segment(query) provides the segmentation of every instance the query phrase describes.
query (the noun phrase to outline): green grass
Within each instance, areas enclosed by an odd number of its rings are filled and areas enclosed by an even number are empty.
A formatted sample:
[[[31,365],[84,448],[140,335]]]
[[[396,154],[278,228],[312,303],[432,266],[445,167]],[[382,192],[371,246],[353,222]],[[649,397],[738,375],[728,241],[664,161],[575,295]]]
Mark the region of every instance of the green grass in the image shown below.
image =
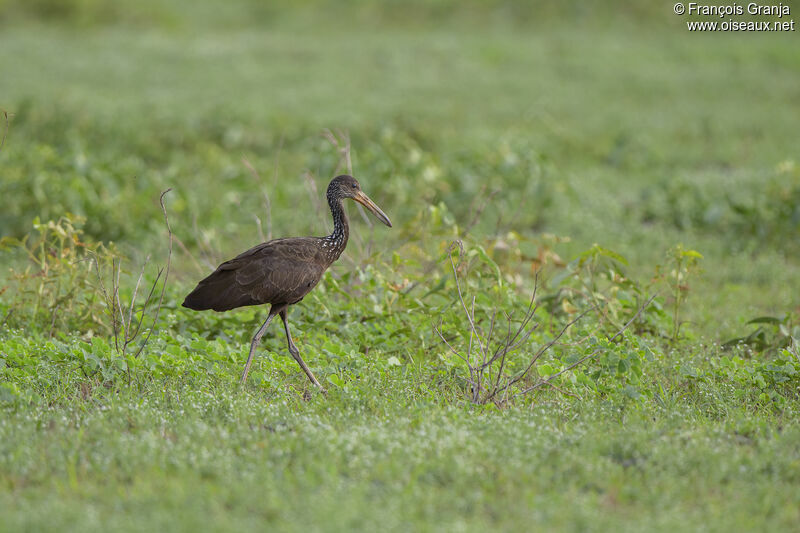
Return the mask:
[[[170,382],[110,399],[104,394],[35,413],[9,415],[3,425],[3,440],[27,443],[16,448],[3,444],[3,467],[10,490],[1,497],[8,530],[103,528],[107,530],[176,529],[257,529],[266,526],[289,530],[382,530],[482,528],[516,529],[521,525],[572,530],[725,530],[792,529],[798,518],[798,430],[794,425],[777,432],[775,419],[752,422],[752,412],[740,411],[715,420],[694,407],[631,410],[605,402],[544,403],[530,410],[483,414],[470,409],[404,401],[402,394],[371,401],[356,395],[334,393],[308,403],[276,398],[273,394],[220,385],[199,392],[189,383]]]
[[[129,299],[139,266],[149,254],[148,284],[167,253],[157,194],[170,186],[167,205],[177,243],[158,329],[139,358],[118,356],[80,245],[61,261],[47,249],[51,277],[41,276],[15,245],[0,250],[0,530],[442,530],[794,530],[800,517],[800,359],[784,341],[797,333],[800,230],[800,185],[796,133],[800,112],[796,75],[800,65],[794,34],[689,34],[669,8],[645,8],[622,1],[603,11],[581,4],[415,2],[391,4],[307,2],[290,11],[241,0],[222,10],[179,0],[109,7],[100,2],[0,2],[0,107],[13,115],[0,157],[1,236],[22,239],[37,216],[43,222],[71,213],[86,216],[81,243],[110,242],[124,259],[121,298]],[[260,241],[255,215],[276,236],[326,233],[329,216],[317,204],[329,178],[343,168],[340,154],[321,134],[325,127],[350,136],[354,174],[396,227],[368,227],[350,205],[352,237],[348,250],[315,291],[290,313],[296,344],[329,393],[315,394],[286,352],[280,327],[269,330],[246,387],[236,386],[250,336],[264,317],[255,307],[222,315],[189,312],[178,305],[185,293],[216,264]],[[535,258],[546,257],[540,329],[508,365],[515,369],[570,316],[558,290],[594,283],[609,296],[608,309],[617,324],[633,315],[636,299],[659,289],[660,298],[619,342],[605,345],[610,329],[593,316],[544,357],[534,376],[547,376],[599,345],[599,356],[535,394],[503,407],[471,405],[462,363],[445,349],[433,329],[441,317],[449,339],[468,341],[445,251],[460,236],[474,259],[463,289],[476,297],[481,320],[493,306],[518,312],[527,304]],[[673,342],[670,250],[679,244],[702,253],[699,270],[682,279],[681,338]],[[596,244],[622,255],[628,264],[601,255],[559,284],[566,263]],[[783,327],[765,323],[761,346],[725,350],[719,344],[755,331],[757,316],[779,317]],[[491,201],[470,229],[476,207],[492,192]],[[629,281],[604,279],[607,272],[624,273]],[[248,173],[243,156],[258,170],[260,181]],[[62,310],[54,321],[48,301]]]
[[[689,358],[672,354],[645,365],[646,389],[659,392],[642,402],[615,395],[602,398],[583,392],[581,400],[547,392],[534,403],[503,411],[470,406],[439,385],[431,368],[392,367],[360,356],[346,358],[346,385],[305,400],[294,390],[308,387],[293,365],[257,363],[251,385],[241,390],[233,380],[241,365],[240,346],[216,340],[198,352],[188,349],[189,339],[158,339],[154,349],[170,362],[164,343],[175,343],[213,364],[194,373],[177,361],[172,371],[189,377],[166,377],[167,368],[141,372],[132,386],[105,386],[65,371],[59,343],[26,345],[26,349],[40,355],[36,376],[21,381],[43,400],[7,404],[0,432],[3,479],[7,489],[1,498],[8,530],[74,529],[137,530],[144,528],[215,529],[275,527],[281,529],[370,530],[518,528],[520,524],[568,530],[792,529],[798,518],[800,470],[796,399],[779,410],[755,397],[755,387],[734,383],[718,374],[688,379],[681,367],[708,366],[705,356]]]

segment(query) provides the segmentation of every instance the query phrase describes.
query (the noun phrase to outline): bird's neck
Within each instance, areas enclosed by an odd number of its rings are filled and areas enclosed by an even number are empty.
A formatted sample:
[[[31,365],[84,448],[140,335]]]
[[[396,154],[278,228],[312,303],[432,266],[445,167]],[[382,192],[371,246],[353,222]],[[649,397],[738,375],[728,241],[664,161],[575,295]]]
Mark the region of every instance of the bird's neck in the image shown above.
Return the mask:
[[[348,220],[342,204],[341,199],[329,197],[328,200],[334,224],[333,232],[323,239],[329,244],[334,260],[338,258],[345,249],[349,236],[349,229]]]

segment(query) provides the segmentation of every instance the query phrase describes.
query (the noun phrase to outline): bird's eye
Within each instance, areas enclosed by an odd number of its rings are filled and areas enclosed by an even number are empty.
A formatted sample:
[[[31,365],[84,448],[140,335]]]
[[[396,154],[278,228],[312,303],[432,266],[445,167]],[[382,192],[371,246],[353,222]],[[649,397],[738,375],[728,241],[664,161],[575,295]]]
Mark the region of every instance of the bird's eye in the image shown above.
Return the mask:
[[[354,183],[350,185],[352,186],[351,187],[354,189],[358,188],[356,187],[358,186]]]

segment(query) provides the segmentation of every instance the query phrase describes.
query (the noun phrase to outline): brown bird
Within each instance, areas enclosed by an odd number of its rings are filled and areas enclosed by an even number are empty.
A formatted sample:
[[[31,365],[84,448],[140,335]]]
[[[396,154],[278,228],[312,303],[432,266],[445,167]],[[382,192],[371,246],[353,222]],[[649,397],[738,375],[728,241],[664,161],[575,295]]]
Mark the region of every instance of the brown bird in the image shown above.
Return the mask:
[[[305,237],[276,239],[258,245],[223,263],[210,275],[201,281],[197,286],[184,300],[183,306],[195,310],[213,310],[219,312],[250,305],[272,304],[268,316],[252,339],[248,359],[241,377],[241,384],[246,381],[256,348],[274,316],[279,313],[283,322],[289,351],[314,385],[324,390],[302,358],[291,337],[287,320],[287,307],[299,302],[316,286],[325,271],[345,250],[349,234],[348,220],[342,205],[342,199],[349,198],[365,206],[385,225],[392,227],[390,219],[361,189],[356,179],[348,175],[339,175],[331,181],[327,190],[327,200],[333,217],[334,231],[326,237]]]

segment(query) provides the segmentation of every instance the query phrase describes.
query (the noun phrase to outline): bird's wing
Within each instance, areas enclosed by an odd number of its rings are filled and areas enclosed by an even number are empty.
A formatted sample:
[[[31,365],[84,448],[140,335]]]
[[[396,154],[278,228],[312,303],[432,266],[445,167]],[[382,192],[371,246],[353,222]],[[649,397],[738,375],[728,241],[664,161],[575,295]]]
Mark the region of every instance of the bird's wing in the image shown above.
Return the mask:
[[[266,303],[295,303],[304,297],[318,282],[324,272],[326,266],[319,261],[317,246],[311,239],[299,239],[282,239],[262,244],[253,248],[220,266],[218,270],[233,270],[235,282],[239,289],[249,294],[253,300]]]
[[[198,286],[186,297],[183,306],[198,310],[210,309],[222,311],[244,306],[264,304],[292,304],[298,302],[317,284],[329,263],[322,252],[317,238],[292,238],[276,240],[261,244],[220,265],[214,272],[199,282]]]

